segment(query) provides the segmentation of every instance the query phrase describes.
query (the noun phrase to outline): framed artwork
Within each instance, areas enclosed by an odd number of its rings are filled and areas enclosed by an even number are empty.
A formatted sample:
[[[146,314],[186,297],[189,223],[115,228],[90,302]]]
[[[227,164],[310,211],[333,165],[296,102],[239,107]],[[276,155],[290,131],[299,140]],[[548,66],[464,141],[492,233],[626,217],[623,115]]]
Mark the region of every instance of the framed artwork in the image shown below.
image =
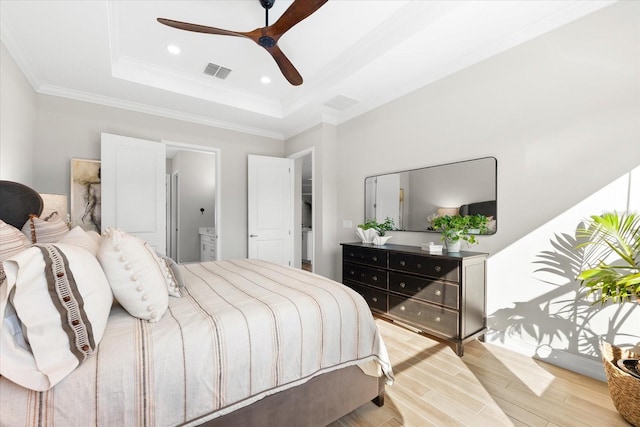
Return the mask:
[[[92,231],[101,232],[101,181],[100,160],[75,159],[71,159],[70,211],[71,227],[79,226],[88,231]]]

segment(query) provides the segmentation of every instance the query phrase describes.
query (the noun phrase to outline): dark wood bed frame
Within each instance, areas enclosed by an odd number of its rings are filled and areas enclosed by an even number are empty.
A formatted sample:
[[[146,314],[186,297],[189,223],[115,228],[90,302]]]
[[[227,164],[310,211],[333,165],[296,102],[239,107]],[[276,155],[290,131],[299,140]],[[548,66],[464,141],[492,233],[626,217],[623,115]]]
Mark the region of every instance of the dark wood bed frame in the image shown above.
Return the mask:
[[[231,426],[274,427],[272,426],[325,426],[347,414],[370,401],[379,406],[384,405],[385,377],[375,377],[365,374],[358,366],[351,366],[323,374],[301,385],[276,393],[235,411],[201,424],[208,427]],[[20,229],[31,213],[42,211],[43,205],[40,195],[32,189],[22,184],[0,180],[0,219]],[[188,423],[197,422],[197,418]]]

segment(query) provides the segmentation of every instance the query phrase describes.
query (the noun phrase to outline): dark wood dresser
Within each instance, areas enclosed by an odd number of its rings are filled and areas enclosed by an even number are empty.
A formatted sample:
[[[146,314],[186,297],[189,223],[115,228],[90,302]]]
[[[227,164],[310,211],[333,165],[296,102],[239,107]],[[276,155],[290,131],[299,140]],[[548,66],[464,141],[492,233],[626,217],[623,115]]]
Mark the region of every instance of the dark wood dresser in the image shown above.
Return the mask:
[[[458,355],[462,357],[465,343],[478,337],[483,340],[486,329],[486,264],[487,254],[471,252],[432,254],[417,247],[391,244],[380,246],[358,243],[343,243],[343,283],[357,291],[365,298],[373,312],[386,319],[403,323],[427,335],[446,340],[454,344]]]

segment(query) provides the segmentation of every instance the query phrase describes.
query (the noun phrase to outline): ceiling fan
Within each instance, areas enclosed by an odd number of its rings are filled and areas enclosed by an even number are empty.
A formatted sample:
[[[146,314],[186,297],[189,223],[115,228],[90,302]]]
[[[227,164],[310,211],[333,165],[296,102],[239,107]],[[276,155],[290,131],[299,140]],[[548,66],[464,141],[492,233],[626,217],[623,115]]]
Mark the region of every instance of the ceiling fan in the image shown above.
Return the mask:
[[[183,30],[202,33],[242,37],[249,38],[269,52],[274,59],[284,76],[292,85],[300,85],[303,81],[301,75],[277,45],[279,38],[295,25],[312,14],[329,0],[295,0],[277,21],[269,26],[268,17],[269,10],[276,0],[259,0],[265,11],[265,26],[249,32],[238,32],[162,18],[157,18],[157,21],[165,25]]]

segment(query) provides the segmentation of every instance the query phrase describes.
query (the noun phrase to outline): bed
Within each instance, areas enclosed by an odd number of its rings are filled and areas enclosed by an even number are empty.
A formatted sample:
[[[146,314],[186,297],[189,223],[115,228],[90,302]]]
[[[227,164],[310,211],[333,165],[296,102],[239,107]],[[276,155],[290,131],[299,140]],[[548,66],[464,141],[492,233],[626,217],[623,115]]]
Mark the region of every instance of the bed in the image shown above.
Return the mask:
[[[384,401],[384,386],[394,380],[387,353],[366,302],[351,289],[315,274],[258,260],[244,259],[177,265],[161,264],[181,286],[172,289],[181,296],[169,293],[164,314],[155,313],[161,303],[154,302],[154,317],[133,316],[125,298],[118,298],[117,287],[110,283],[115,298],[109,301],[104,330],[94,350],[88,345],[78,347],[87,350],[69,373],[60,376],[51,387],[53,375],[39,377],[34,390],[18,384],[23,380],[9,370],[12,362],[6,355],[10,309],[25,312],[22,329],[14,327],[11,333],[28,336],[37,369],[38,331],[26,319],[39,297],[19,292],[19,277],[27,268],[25,259],[41,259],[47,251],[59,250],[69,257],[68,268],[79,281],[89,268],[89,250],[73,248],[69,234],[80,236],[82,232],[74,229],[55,243],[36,244],[3,261],[7,277],[0,287],[3,344],[0,350],[0,376],[1,425],[84,426],[151,426],[232,425],[263,426],[286,425],[312,426],[328,424],[371,400],[380,406]],[[103,307],[104,293],[99,299],[89,293],[83,303]],[[109,283],[113,277],[105,264],[101,264]],[[132,255],[127,254],[129,260],[120,262],[138,267]],[[100,324],[96,320],[93,333],[100,336]],[[8,184],[0,181],[0,199]],[[0,206],[0,219],[4,218],[7,205]],[[77,254],[84,262],[75,262],[71,255]],[[107,233],[96,242],[103,246]],[[92,280],[91,290],[100,281]]]

